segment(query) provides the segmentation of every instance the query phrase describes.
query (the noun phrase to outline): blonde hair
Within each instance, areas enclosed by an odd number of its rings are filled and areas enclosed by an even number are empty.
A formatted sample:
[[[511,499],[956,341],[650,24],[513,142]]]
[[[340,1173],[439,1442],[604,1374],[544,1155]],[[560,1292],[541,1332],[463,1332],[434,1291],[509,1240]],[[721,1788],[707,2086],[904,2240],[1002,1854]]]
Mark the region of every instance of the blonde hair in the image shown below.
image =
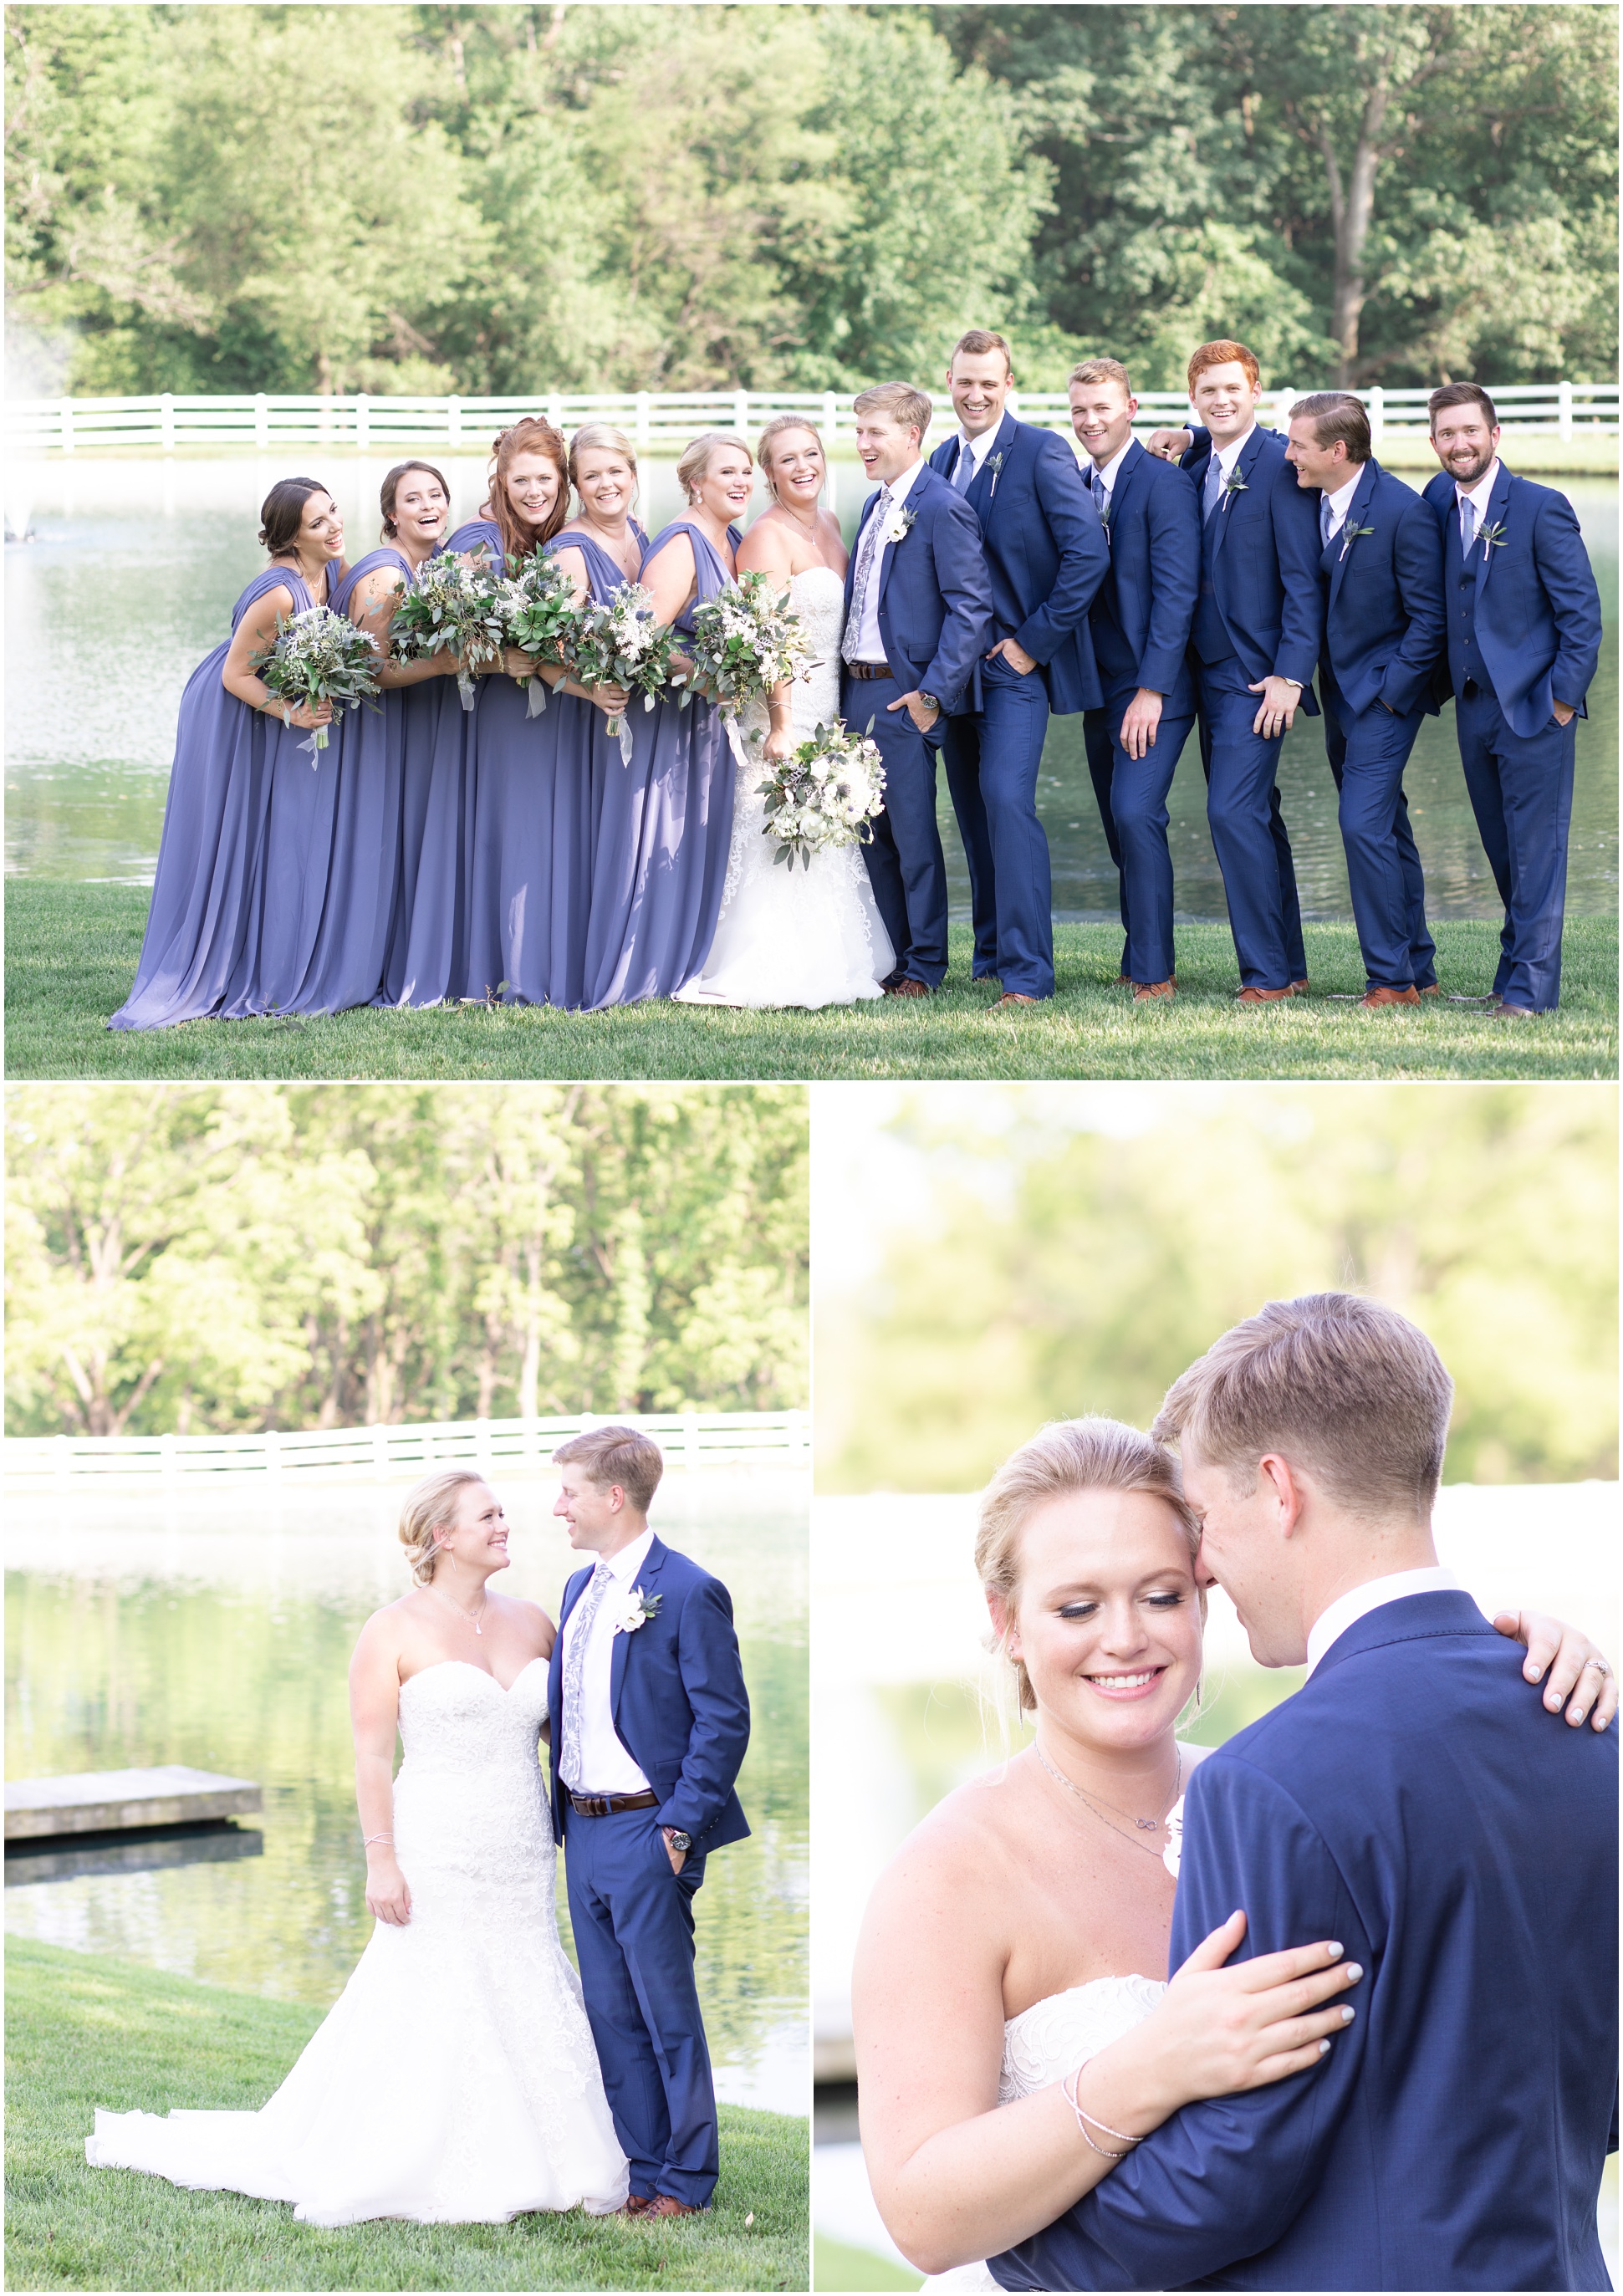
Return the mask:
[[[1107,380],[1119,381],[1128,398],[1133,396],[1129,374],[1126,365],[1113,357],[1102,357],[1082,361],[1072,369],[1068,378],[1067,386],[1096,384]]]
[[[486,1483],[485,1476],[466,1467],[440,1470],[422,1480],[409,1491],[402,1505],[397,1535],[406,1551],[414,1582],[420,1587],[430,1584],[436,1568],[436,1534],[450,1526],[456,1513],[460,1492],[468,1486]]]
[[[1165,1501],[1178,1520],[1193,1557],[1199,1545],[1199,1526],[1184,1496],[1176,1459],[1152,1437],[1111,1418],[1092,1416],[1049,1423],[1012,1454],[997,1471],[981,1496],[974,1558],[983,1588],[1002,1597],[1006,1624],[993,1647],[1001,1648],[1015,1673],[1020,1713],[1035,1712],[1037,1702],[1024,1662],[1008,1652],[1019,1587],[1019,1548],[1021,1531],[1032,1513],[1053,1499],[1096,1489],[1142,1493]]]
[[[1003,353],[1008,375],[1012,379],[1012,352],[1006,339],[996,332],[981,329],[971,329],[960,337],[949,358],[949,374],[953,364],[960,353],[973,357],[988,355],[996,350]]]
[[[663,1474],[663,1455],[652,1439],[640,1431],[623,1424],[609,1424],[589,1430],[557,1447],[552,1454],[553,1464],[579,1464],[590,1481],[602,1490],[619,1485],[635,1511],[645,1514]]]
[[[1273,1302],[1227,1332],[1172,1385],[1153,1425],[1157,1439],[1189,1447],[1203,1462],[1254,1479],[1259,1459],[1270,1451],[1303,1463],[1340,1507],[1363,1521],[1381,1521],[1395,1513],[1428,1515],[1440,1480],[1454,1386],[1433,1344],[1417,1326],[1382,1303],[1340,1292]]]
[[[807,417],[792,414],[782,414],[770,419],[760,432],[756,451],[756,459],[770,495],[776,500],[775,484],[768,455],[769,445],[777,437],[789,430],[804,430],[816,439],[827,461],[820,428]]]
[[[856,414],[874,410],[889,414],[900,427],[914,427],[918,430],[921,446],[930,423],[933,409],[930,396],[903,382],[889,382],[865,390],[856,396],[853,405]]]
[[[738,434],[718,430],[709,430],[698,435],[684,450],[676,466],[676,478],[690,504],[693,502],[693,486],[705,476],[714,454],[722,447],[733,447],[740,450],[753,467],[753,457],[747,442]]]
[[[574,432],[568,450],[567,471],[570,485],[578,488],[578,457],[584,450],[609,450],[621,455],[630,466],[635,480],[638,476],[636,454],[634,445],[623,431],[605,422],[594,422],[584,424]]]

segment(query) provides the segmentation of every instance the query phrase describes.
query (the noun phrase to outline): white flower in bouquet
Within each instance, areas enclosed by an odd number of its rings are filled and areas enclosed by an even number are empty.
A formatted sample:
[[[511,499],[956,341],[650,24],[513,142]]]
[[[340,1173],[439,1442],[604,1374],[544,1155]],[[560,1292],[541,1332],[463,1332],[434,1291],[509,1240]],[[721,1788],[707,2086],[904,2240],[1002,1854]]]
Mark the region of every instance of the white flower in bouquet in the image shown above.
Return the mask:
[[[498,584],[500,606],[509,644],[539,665],[562,665],[570,639],[581,611],[571,580],[555,558],[536,550],[525,562],[519,575]],[[518,685],[529,690],[528,717],[536,717],[545,709],[548,690],[545,680],[531,674],[519,676]]]
[[[619,686],[643,696],[644,710],[651,710],[669,676],[673,637],[669,628],[654,621],[652,594],[638,583],[619,584],[607,605],[591,600],[583,605],[566,643],[565,665],[581,684],[590,686]],[[629,765],[633,752],[632,737],[622,716],[608,718],[608,734],[619,738],[623,763]]]
[[[504,581],[482,545],[465,561],[457,552],[441,552],[422,565],[390,622],[389,636],[403,660],[425,659],[447,649],[458,659],[457,681],[463,709],[474,707],[473,672],[498,666],[508,641]]]
[[[701,687],[730,719],[752,701],[764,701],[774,688],[807,675],[811,658],[810,643],[800,618],[787,609],[788,591],[775,592],[765,573],[750,571],[693,611],[692,636],[684,648],[694,666],[683,694],[684,707]]]
[[[253,658],[251,665],[280,707],[284,724],[291,725],[291,709],[304,704],[332,703],[335,714],[378,693],[376,641],[345,616],[320,604],[287,617],[278,617],[275,639],[263,652]],[[315,770],[318,753],[328,746],[329,726],[316,726],[299,749],[308,751]]]
[[[808,869],[813,853],[871,840],[870,824],[883,807],[884,773],[877,745],[837,720],[829,727],[819,724],[811,738],[775,766],[758,788],[766,803],[765,833],[779,843],[775,858],[792,865],[798,857]]]

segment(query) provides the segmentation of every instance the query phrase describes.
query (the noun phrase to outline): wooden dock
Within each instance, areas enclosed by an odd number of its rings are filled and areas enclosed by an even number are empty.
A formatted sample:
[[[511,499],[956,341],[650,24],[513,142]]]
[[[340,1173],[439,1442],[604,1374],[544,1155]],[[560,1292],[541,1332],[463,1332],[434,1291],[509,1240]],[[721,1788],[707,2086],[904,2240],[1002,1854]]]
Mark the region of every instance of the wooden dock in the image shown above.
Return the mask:
[[[24,1840],[112,1833],[234,1817],[263,1810],[262,1788],[255,1782],[174,1766],[8,1781],[5,1789],[4,1837],[7,1843]]]

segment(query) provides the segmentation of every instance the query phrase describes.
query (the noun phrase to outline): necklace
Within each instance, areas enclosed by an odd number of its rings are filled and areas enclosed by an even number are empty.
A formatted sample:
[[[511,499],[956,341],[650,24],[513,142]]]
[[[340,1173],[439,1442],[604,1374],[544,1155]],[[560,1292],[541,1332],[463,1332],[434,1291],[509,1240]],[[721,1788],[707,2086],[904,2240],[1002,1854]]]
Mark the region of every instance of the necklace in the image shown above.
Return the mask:
[[[1112,1830],[1117,1832],[1147,1854],[1160,1858],[1162,1854],[1160,1847],[1139,1841],[1114,1823],[1105,1812],[1113,1806],[1097,1804],[1050,1761],[1038,1742],[1034,1741],[1034,1748],[1040,1764],[1052,1777],[1078,1799]],[[1138,1830],[1158,1833],[1176,1800],[1181,1784],[1181,1750],[1177,1751],[1174,1789],[1163,1812],[1155,1819],[1133,1816],[1130,1823]],[[1130,1814],[1116,1811],[1116,1817],[1126,1817]]]
[[[482,1636],[482,1628],[480,1622],[488,1606],[488,1590],[481,1588],[481,1598],[479,1613],[471,1614],[463,1610],[452,1598],[437,1588],[430,1580],[426,1590],[436,1595],[466,1624],[471,1625],[477,1635]]]
[[[802,531],[813,539],[816,537],[818,512],[815,505],[809,521],[790,504],[775,496],[775,505]]]

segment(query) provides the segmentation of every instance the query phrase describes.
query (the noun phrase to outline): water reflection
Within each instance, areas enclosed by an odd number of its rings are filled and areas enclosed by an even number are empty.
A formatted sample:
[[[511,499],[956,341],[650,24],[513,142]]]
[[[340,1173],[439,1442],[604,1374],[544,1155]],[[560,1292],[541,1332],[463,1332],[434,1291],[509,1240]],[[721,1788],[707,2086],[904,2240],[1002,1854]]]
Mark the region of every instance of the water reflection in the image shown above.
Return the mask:
[[[27,1776],[179,1761],[261,1781],[266,1793],[262,1833],[221,1833],[210,1857],[160,1862],[150,1845],[121,1865],[7,1877],[6,1927],[57,1944],[131,1957],[183,1975],[324,2006],[335,1998],[370,1932],[355,1813],[346,1675],[356,1631],[370,1611],[404,1590],[404,1564],[392,1530],[398,1490],[352,1486],[275,1499],[262,1492],[131,1497],[127,1492],[12,1498],[6,1592],[8,1775]],[[807,1707],[805,1477],[754,1469],[672,1475],[653,1512],[663,1536],[722,1578],[733,1591],[756,1725],[739,1787],[753,1833],[711,1861],[699,1909],[699,1983],[721,2093],[732,2101],[807,2111]],[[516,1555],[507,1587],[553,1611],[573,1556],[548,1513],[556,1486],[502,1479]]]

